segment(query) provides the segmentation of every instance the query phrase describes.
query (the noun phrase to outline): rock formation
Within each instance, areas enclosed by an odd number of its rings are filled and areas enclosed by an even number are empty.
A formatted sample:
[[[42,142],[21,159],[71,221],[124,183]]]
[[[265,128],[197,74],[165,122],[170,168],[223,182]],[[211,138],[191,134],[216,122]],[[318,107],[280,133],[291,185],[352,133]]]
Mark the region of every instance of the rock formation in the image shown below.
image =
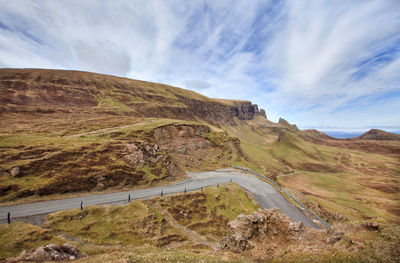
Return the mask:
[[[35,262],[54,261],[62,261],[73,260],[86,257],[89,255],[80,251],[75,247],[67,243],[63,245],[53,244],[49,244],[45,246],[40,247],[35,250],[27,251],[23,251],[18,257],[9,259],[9,260],[5,262],[16,262],[31,261]]]
[[[289,249],[294,251],[298,250],[305,251],[309,251],[331,246],[342,239],[344,233],[334,227],[328,230],[322,229],[316,229],[305,227],[302,222],[294,222],[291,220],[276,207],[271,209],[260,209],[252,214],[248,215],[240,215],[234,220],[228,223],[229,232],[228,236],[221,241],[221,247],[232,251],[236,253],[249,252],[254,259],[259,260],[269,260]]]
[[[278,124],[296,133],[297,132],[299,131],[298,127],[294,124],[290,124],[289,122],[282,118],[279,118],[279,120]]]

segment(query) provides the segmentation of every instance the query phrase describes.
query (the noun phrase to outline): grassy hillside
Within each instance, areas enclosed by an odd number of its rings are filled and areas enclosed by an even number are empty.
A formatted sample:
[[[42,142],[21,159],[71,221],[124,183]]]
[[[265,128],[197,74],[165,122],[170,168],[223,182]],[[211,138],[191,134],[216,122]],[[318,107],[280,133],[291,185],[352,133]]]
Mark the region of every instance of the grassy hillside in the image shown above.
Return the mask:
[[[240,214],[250,214],[259,208],[254,200],[235,184],[224,184],[217,187],[209,187],[201,191],[154,198],[147,200],[137,200],[125,205],[115,206],[101,206],[85,207],[83,211],[77,209],[57,212],[47,216],[44,226],[40,227],[22,223],[16,223],[0,226],[0,234],[6,238],[0,241],[0,257],[17,256],[22,250],[34,248],[47,243],[70,243],[89,255],[89,257],[76,260],[76,262],[238,262],[260,262],[257,252],[253,254],[246,251],[242,253],[234,253],[217,247],[222,237],[226,236],[228,229],[226,222],[236,218]],[[294,244],[287,247],[286,251],[271,261],[273,262],[340,262],[396,262],[399,255],[397,247],[400,241],[400,230],[399,225],[381,226],[379,231],[371,231],[357,224],[337,224],[332,238],[342,235],[341,240],[331,247],[324,244],[311,250],[294,249]],[[270,243],[285,246],[279,238],[265,244],[267,249]],[[258,254],[262,256],[263,250],[259,250]],[[256,234],[253,238],[259,238]]]
[[[222,184],[218,187],[209,187],[201,191],[154,198],[147,200],[135,200],[129,204],[118,206],[97,206],[87,207],[83,210],[71,210],[58,212],[48,215],[43,228],[27,224],[15,223],[8,225],[0,226],[0,232],[8,238],[0,243],[0,257],[17,255],[25,249],[36,247],[46,242],[62,243],[66,241],[76,245],[83,251],[89,254],[91,258],[82,260],[81,262],[97,262],[102,258],[112,263],[115,254],[138,262],[150,262],[170,260],[176,262],[190,260],[208,262],[220,262],[222,254],[212,255],[209,250],[226,234],[227,228],[226,223],[232,220],[241,213],[248,214],[259,208],[255,201],[243,190],[235,184]],[[247,262],[243,256],[228,254],[224,261],[233,262]]]
[[[200,123],[169,119],[132,119],[129,125],[86,131],[80,129],[79,134],[64,129],[61,134],[57,131],[47,130],[43,132],[27,131],[0,135],[1,140],[0,165],[3,174],[0,178],[0,201],[25,201],[59,197],[59,194],[78,192],[130,189],[137,187],[145,187],[167,183],[182,179],[185,175],[184,170],[205,170],[229,166],[239,147],[236,140],[210,125],[205,126]],[[176,129],[174,138],[166,140],[159,136],[155,137],[155,131],[160,130],[168,131],[169,126]],[[197,129],[199,134],[181,134],[179,133]],[[142,158],[144,163],[133,163],[131,158]],[[14,167],[18,167],[19,174],[13,176],[12,172]],[[134,151],[129,147],[140,147]]]
[[[0,69],[0,202],[38,200],[76,192],[116,190],[168,183],[181,179],[185,176],[184,171],[211,169],[229,166],[234,158],[240,154],[240,142],[235,138],[229,137],[217,126],[230,122],[235,118],[252,118],[259,113],[258,108],[247,101],[231,101],[215,100],[190,91],[166,85],[85,72],[73,71],[29,69]]]
[[[377,253],[375,248],[382,243],[382,252],[392,247],[391,238],[398,241],[398,229],[388,225],[400,223],[400,141],[375,140],[336,140],[317,131],[301,131],[283,119],[276,123],[267,120],[263,111],[248,101],[212,99],[190,91],[166,85],[84,72],[51,70],[24,70],[0,69],[0,201],[1,205],[57,198],[97,192],[117,191],[166,184],[184,179],[186,171],[212,170],[233,164],[248,167],[276,181],[330,223],[349,221],[348,226],[352,224],[360,225],[360,221],[375,221],[393,231],[386,236],[377,232],[355,235],[353,240],[365,240],[372,254]],[[124,206],[90,207],[81,210],[63,211],[48,216],[44,229],[25,224],[14,223],[8,226],[0,226],[0,233],[8,242],[0,242],[0,257],[15,255],[21,251],[50,242],[72,242],[93,257],[79,262],[114,262],[121,259],[136,262],[194,261],[213,262],[247,262],[249,257],[229,253],[216,255],[211,249],[227,232],[226,224],[241,213],[250,213],[259,207],[246,193],[234,184],[218,188],[209,188],[202,192],[136,201]],[[288,253],[284,261],[306,260],[309,255]],[[344,262],[349,254],[329,253],[324,258],[335,256]]]
[[[371,220],[383,223],[400,222],[400,170],[399,155],[392,151],[375,153],[362,151],[357,148],[360,142],[344,142],[355,146],[341,147],[342,141],[335,144],[329,142],[316,144],[303,140],[301,133],[281,125],[258,119],[249,121],[237,122],[237,126],[227,126],[230,135],[240,138],[243,152],[245,157],[235,162],[238,166],[246,166],[275,180],[286,189],[305,203],[327,221],[334,222],[336,217],[332,214],[338,213],[351,220]],[[363,141],[380,149],[400,149],[400,143],[391,140],[389,148],[387,141]],[[283,174],[291,174],[286,176],[278,176]]]

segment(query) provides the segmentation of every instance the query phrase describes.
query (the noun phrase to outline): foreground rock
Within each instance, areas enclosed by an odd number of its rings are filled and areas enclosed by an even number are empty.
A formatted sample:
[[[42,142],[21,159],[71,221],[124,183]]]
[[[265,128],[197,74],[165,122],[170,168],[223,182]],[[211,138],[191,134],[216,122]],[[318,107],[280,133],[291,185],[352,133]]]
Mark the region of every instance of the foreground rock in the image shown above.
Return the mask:
[[[73,260],[85,257],[87,257],[87,254],[80,251],[75,247],[67,243],[63,245],[53,244],[49,244],[45,246],[40,247],[35,250],[27,251],[23,251],[18,257],[10,259],[6,262],[18,262],[31,261],[35,262],[54,261],[62,261]]]
[[[276,207],[271,209],[260,209],[252,214],[248,215],[240,215],[234,220],[228,223],[229,231],[229,235],[221,241],[221,247],[232,251],[236,253],[241,253],[246,252],[250,253],[251,257],[257,260],[269,260],[281,254],[291,251],[307,252],[316,251],[332,247],[343,238],[344,234],[343,230],[339,230],[336,226],[328,230],[324,229],[316,229],[305,227],[302,222],[293,222],[283,213]]]

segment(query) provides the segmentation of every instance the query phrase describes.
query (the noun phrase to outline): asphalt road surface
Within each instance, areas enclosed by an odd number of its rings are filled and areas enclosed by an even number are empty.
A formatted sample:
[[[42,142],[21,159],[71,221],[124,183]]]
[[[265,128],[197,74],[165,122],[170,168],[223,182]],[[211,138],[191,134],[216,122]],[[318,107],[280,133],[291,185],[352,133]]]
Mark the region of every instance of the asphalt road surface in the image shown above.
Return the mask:
[[[120,204],[127,203],[128,199],[128,195],[130,195],[131,200],[160,195],[162,190],[164,194],[182,192],[185,190],[189,191],[212,185],[218,184],[231,181],[238,184],[254,197],[261,207],[268,208],[278,207],[293,220],[303,222],[305,226],[319,228],[315,224],[296,207],[290,203],[270,185],[254,176],[234,169],[221,169],[216,171],[196,173],[188,173],[188,179],[171,185],[160,187],[105,194],[100,194],[71,198],[10,206],[4,206],[0,207],[0,224],[7,223],[7,213],[11,212],[11,221],[22,221],[34,223],[34,221],[40,219],[43,221],[45,215],[56,211],[79,208],[81,203],[85,206],[105,204]]]

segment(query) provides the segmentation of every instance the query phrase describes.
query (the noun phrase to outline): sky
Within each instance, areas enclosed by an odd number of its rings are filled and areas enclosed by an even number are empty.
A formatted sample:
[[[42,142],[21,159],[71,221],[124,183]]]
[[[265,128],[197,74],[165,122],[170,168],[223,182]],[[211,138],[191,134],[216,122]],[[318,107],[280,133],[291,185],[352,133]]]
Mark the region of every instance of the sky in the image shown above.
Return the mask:
[[[192,90],[210,97],[249,100],[265,109],[269,120],[277,121],[280,116],[302,128],[337,129],[363,129],[371,127],[383,127],[387,130],[400,130],[400,0],[394,0],[281,0],[239,0],[233,1],[217,0],[126,0],[104,1],[84,0],[40,0],[36,1],[14,0],[0,0],[0,68],[48,68],[82,70],[163,83]]]

